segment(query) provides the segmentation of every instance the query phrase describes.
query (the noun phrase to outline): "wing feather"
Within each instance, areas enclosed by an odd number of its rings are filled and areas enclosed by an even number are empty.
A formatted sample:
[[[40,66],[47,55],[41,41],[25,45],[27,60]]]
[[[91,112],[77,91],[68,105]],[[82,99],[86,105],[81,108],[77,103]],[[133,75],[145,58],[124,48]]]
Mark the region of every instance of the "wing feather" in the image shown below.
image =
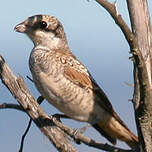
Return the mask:
[[[99,103],[98,104],[108,112],[119,122],[127,129],[129,129],[126,126],[116,113],[113,108],[109,100],[103,90],[101,89],[93,78],[88,71],[81,63],[76,60],[76,58],[72,58],[72,62],[70,58],[70,60],[71,64],[67,64],[65,67],[64,72],[64,76],[72,82],[80,87],[85,88],[89,88],[94,92],[94,96],[99,98],[101,100],[97,100],[95,101]],[[77,64],[78,62],[78,66]],[[74,60],[76,61],[73,61]]]
[[[64,72],[65,77],[74,83],[80,86],[80,87],[84,87],[93,89],[93,88],[90,78],[84,73],[79,72],[74,69],[67,66],[66,65]]]

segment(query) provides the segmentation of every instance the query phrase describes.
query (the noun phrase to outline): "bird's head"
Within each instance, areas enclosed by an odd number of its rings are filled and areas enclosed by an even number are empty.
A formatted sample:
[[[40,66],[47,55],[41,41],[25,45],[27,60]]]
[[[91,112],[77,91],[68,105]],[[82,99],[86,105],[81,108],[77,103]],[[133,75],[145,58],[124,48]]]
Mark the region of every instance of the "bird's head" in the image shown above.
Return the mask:
[[[35,45],[49,45],[60,42],[61,43],[66,43],[66,38],[62,24],[60,23],[58,19],[53,16],[45,15],[36,15],[28,18],[20,24],[16,25],[14,29],[18,32],[27,34],[30,39],[32,40]]]

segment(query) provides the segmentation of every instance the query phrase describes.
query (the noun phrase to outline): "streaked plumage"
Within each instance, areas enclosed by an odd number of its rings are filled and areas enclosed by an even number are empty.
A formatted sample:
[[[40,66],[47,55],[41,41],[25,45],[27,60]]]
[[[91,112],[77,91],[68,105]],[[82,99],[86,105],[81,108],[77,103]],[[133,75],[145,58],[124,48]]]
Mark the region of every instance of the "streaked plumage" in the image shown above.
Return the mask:
[[[29,61],[29,66],[36,86],[40,93],[53,105],[68,116],[76,120],[87,122],[91,124],[106,138],[114,144],[115,144],[117,139],[119,139],[127,143],[130,147],[134,147],[138,144],[138,139],[126,126],[121,120],[115,112],[110,102],[105,94],[97,84],[83,64],[79,61],[76,58],[69,49],[68,45],[62,24],[58,21],[55,17],[46,15],[36,15],[29,18],[15,27],[16,31],[27,34],[34,43],[34,47],[31,53]]]

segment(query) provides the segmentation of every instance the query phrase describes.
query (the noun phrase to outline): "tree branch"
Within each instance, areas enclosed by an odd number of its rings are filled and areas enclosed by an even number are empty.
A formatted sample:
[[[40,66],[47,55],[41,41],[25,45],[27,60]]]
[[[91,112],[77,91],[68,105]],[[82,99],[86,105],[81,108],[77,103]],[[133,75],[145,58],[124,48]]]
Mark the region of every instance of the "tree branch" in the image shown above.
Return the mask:
[[[54,124],[60,128],[69,135],[76,140],[81,142],[89,146],[103,150],[111,152],[133,152],[133,150],[126,150],[107,144],[100,143],[90,138],[85,136],[80,133],[75,134],[75,130],[72,129],[68,127],[60,122],[53,118],[53,120]]]
[[[96,0],[96,2],[98,2],[101,6],[105,8],[110,15],[111,15],[115,22],[122,31],[125,37],[128,42],[128,43],[132,49],[133,42],[134,40],[134,36],[130,29],[126,23],[123,19],[121,15],[118,13],[116,5],[116,2],[112,3],[111,3],[106,0]]]
[[[75,130],[68,127],[60,122],[54,117],[51,117],[47,120],[51,121],[58,127],[66,133],[72,138],[76,141],[79,141],[89,146],[99,149],[111,152],[135,152],[132,150],[127,150],[123,149],[107,144],[100,143],[90,138],[85,136],[80,133],[75,133]],[[16,104],[9,104],[5,103],[0,105],[0,109],[6,109],[4,108],[8,109],[7,108],[13,109],[13,108],[17,110],[22,110],[22,107]]]
[[[21,142],[19,150],[19,152],[23,152],[23,147],[25,138],[30,128],[32,123],[32,119],[30,118],[28,125],[23,135],[22,136]]]
[[[73,138],[82,142],[88,145],[99,149],[106,150],[112,152],[118,151],[119,152],[129,152],[132,150],[125,150],[106,144],[99,143],[79,133],[79,134],[75,135],[75,130],[69,128],[65,125],[64,125],[52,117],[50,117],[45,113],[43,111],[40,107],[38,103],[30,93],[21,77],[16,77],[5,62],[5,61],[1,55],[0,56],[0,77],[4,85],[7,87],[14,97],[20,104],[21,105],[11,104],[7,104],[5,103],[0,105],[0,109],[5,109],[9,108],[18,110],[23,111],[25,111],[39,128],[49,139],[59,151],[64,151],[64,152],[68,151],[72,152],[76,152],[77,150],[70,144],[68,139],[64,132],[65,132]],[[40,101],[44,99],[42,97],[42,99]]]
[[[3,103],[4,104],[0,104],[0,109],[13,109],[18,110],[24,112],[25,112],[23,108],[19,105],[17,104]]]
[[[140,140],[140,151],[149,152],[151,152],[152,148],[152,131],[151,127],[152,119],[152,86],[152,32],[152,28],[150,20],[150,16],[148,8],[147,0],[126,0],[127,2],[130,17],[131,23],[132,31],[130,30],[122,18],[121,15],[118,14],[117,9],[115,3],[111,3],[106,0],[96,0],[99,4],[105,8],[113,18],[118,26],[120,27],[130,47],[134,60],[134,91],[133,100],[135,111],[136,121],[138,133]]]
[[[37,102],[34,98],[30,93],[25,84],[23,80],[20,76],[18,77],[16,77],[5,62],[5,61],[1,55],[0,56],[0,77],[4,85],[7,87],[14,97],[19,103],[27,114],[29,115],[37,126],[43,133],[43,134],[47,136],[48,138],[58,150],[58,151],[62,151],[67,152],[67,151],[76,152],[77,150],[73,147],[69,141],[69,140],[65,134],[61,129],[54,125],[54,124],[50,119],[48,115],[42,110]]]
[[[1,77],[3,83],[10,91],[15,98],[20,104],[21,105],[13,104],[9,104],[5,103],[0,105],[0,109],[5,109],[9,108],[24,111],[31,117],[34,122],[39,128],[50,140],[55,146],[59,151],[64,151],[64,152],[68,151],[73,152],[77,151],[69,142],[65,134],[63,133],[65,132],[70,136],[78,141],[80,141],[89,146],[111,152],[116,152],[114,151],[121,152],[130,152],[133,150],[126,150],[106,144],[103,144],[95,141],[81,134],[75,134],[75,130],[69,128],[65,125],[64,125],[52,117],[50,117],[43,112],[39,105],[30,93],[28,89],[27,89],[23,80],[21,77],[16,77],[5,62],[1,55],[0,56],[0,79]]]
[[[134,79],[135,85],[134,96],[134,100],[136,107],[135,111],[137,127],[141,145],[140,150],[146,152],[151,152],[152,150],[152,144],[151,146],[152,140],[152,131],[151,127],[152,119],[152,86],[152,35],[152,31],[150,19],[150,13],[149,15],[147,0],[127,0],[127,3],[133,32],[136,38],[139,52],[141,53],[141,58],[139,58],[139,65],[136,61],[134,67]]]

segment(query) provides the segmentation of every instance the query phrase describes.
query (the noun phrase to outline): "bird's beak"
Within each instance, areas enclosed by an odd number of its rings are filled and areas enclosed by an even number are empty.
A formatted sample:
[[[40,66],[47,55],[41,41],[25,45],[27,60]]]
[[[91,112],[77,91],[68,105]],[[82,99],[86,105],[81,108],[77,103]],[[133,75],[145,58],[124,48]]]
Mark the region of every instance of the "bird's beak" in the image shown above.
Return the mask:
[[[27,29],[27,27],[25,23],[26,22],[23,22],[15,26],[14,30],[21,33],[26,33]]]

